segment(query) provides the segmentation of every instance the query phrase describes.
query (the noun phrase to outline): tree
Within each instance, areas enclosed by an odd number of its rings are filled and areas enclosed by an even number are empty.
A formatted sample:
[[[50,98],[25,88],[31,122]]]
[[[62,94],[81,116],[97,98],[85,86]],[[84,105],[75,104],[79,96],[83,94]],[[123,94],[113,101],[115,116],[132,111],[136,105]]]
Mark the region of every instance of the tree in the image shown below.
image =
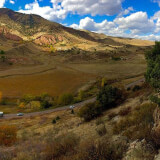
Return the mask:
[[[119,104],[122,99],[122,92],[117,88],[113,87],[109,85],[105,85],[107,86],[102,87],[97,96],[97,102],[98,100],[101,105],[104,111],[105,110],[111,108],[118,104]]]
[[[153,49],[152,50],[147,52],[146,54],[147,66],[147,70],[145,74],[146,82],[148,82],[159,94],[160,90],[160,42],[155,42],[155,45]],[[160,105],[160,101],[158,97],[154,96],[152,96],[151,98],[151,102],[152,101],[158,104],[159,105]]]
[[[102,109],[99,103],[97,102],[95,103],[89,103],[85,105],[81,108],[80,109],[78,114],[79,116],[80,117],[84,119],[84,121],[89,121],[97,117],[102,113]]]
[[[159,90],[160,88],[160,42],[155,42],[155,44],[154,48],[150,51],[146,53],[147,67],[147,71],[145,75],[146,81],[153,87],[157,90]]]
[[[69,93],[68,94],[64,94],[60,96],[59,96],[58,100],[58,104],[63,105],[67,105],[72,103],[74,99],[73,95]]]
[[[3,62],[5,62],[6,58],[7,57],[3,55],[5,55],[5,53],[2,49],[0,52],[0,53],[2,61]]]
[[[78,94],[78,98],[81,102],[85,97],[86,96],[85,91],[81,90],[80,90]]]

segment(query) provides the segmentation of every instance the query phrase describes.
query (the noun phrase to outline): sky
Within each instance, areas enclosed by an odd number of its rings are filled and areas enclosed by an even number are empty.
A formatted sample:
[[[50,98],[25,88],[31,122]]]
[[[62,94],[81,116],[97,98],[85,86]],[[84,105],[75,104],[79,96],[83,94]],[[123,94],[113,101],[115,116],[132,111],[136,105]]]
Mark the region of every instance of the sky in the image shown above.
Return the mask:
[[[9,8],[15,11],[24,13],[29,14],[37,14],[51,21],[57,22],[69,27],[77,29],[83,29],[88,30],[99,33],[103,33],[107,35],[119,37],[126,37],[160,41],[160,0],[0,0],[0,8]]]

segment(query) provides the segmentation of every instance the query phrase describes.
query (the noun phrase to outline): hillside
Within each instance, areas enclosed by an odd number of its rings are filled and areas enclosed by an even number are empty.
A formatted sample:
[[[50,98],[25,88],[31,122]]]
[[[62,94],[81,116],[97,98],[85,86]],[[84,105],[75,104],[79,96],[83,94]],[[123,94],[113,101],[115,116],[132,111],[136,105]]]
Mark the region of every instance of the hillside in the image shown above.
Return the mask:
[[[0,30],[1,36],[3,36],[8,39],[19,41],[23,40],[32,41],[37,44],[45,46],[53,45],[58,43],[69,44],[67,43],[72,44],[76,43],[77,44],[85,42],[89,44],[89,45],[93,45],[95,43],[106,44],[108,45],[119,46],[123,44],[129,44],[133,45],[132,40],[131,41],[125,40],[127,41],[120,40],[121,38],[116,39],[112,37],[110,37],[100,34],[92,33],[88,31],[76,30],[71,28],[65,27],[57,23],[53,22],[51,22],[37,15],[33,15],[31,14],[29,15],[16,12],[6,8],[1,8],[0,11]],[[153,45],[152,41],[144,44],[145,45]],[[143,44],[144,40],[143,42],[142,40],[142,46]],[[140,43],[136,43],[134,44],[139,44]]]
[[[153,42],[133,39],[122,38],[118,38],[83,30],[76,30],[54,22],[51,22],[37,15],[29,15],[16,12],[6,8],[0,8],[0,50],[5,50],[5,55],[0,55],[0,87],[4,97],[19,97],[25,94],[32,94],[37,95],[46,92],[54,96],[69,92],[76,93],[81,89],[91,85],[99,77],[106,77],[110,79],[142,76],[146,68],[146,64],[144,56],[144,53],[152,48]]]

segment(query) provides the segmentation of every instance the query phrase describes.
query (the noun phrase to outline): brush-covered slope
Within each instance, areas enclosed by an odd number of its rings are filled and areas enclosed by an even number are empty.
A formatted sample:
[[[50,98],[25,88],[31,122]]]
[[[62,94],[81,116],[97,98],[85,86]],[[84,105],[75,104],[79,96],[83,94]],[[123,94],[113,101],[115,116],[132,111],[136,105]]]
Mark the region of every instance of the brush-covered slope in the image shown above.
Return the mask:
[[[70,45],[75,46],[76,44],[81,48],[91,48],[96,45],[94,44],[97,43],[103,45],[107,45],[120,46],[126,44],[136,45],[139,44],[143,46],[144,45],[153,45],[153,43],[148,41],[146,42],[139,40],[136,44],[136,40],[133,40],[117,38],[110,37],[102,34],[98,34],[87,31],[80,30],[76,30],[71,28],[65,27],[60,24],[53,22],[47,20],[37,15],[20,13],[6,8],[0,8],[0,37],[1,37],[16,41],[32,41],[37,44],[43,46],[47,47],[48,46],[57,44],[66,45]]]

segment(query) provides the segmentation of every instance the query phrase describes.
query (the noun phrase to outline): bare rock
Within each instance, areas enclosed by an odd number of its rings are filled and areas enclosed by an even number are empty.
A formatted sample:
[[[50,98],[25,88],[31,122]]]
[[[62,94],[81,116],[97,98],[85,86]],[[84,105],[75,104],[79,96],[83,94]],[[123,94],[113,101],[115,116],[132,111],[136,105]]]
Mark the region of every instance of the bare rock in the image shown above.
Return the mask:
[[[123,159],[124,160],[151,160],[153,159],[156,152],[155,151],[153,147],[144,140],[140,141],[137,140],[131,143],[130,144],[130,145],[127,152],[126,153]]]

